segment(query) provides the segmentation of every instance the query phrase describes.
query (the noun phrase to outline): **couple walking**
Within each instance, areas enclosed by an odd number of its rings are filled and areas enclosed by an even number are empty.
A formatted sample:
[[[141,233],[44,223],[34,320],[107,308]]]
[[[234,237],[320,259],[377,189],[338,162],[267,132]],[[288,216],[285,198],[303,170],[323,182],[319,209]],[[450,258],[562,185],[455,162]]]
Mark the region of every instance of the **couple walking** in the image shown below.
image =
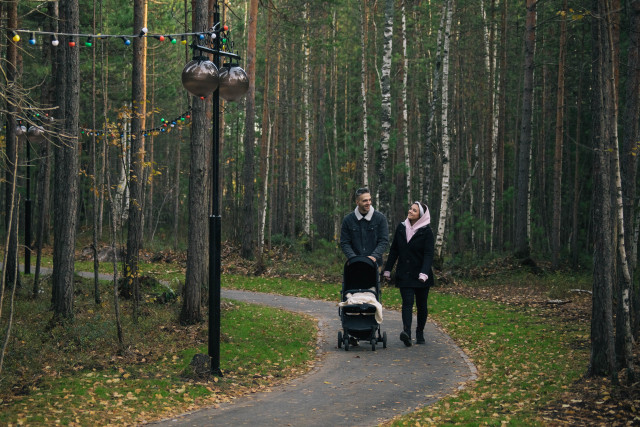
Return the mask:
[[[430,225],[430,214],[426,205],[420,202],[414,202],[409,207],[406,219],[398,225],[395,231],[387,260],[383,270],[383,278],[389,280],[395,264],[395,285],[399,288],[402,299],[402,314],[403,330],[400,335],[401,341],[407,346],[412,346],[411,329],[414,302],[417,309],[416,344],[425,344],[424,329],[428,314],[427,300],[430,286],[434,283],[432,267],[435,241]],[[344,217],[341,228],[340,243],[341,249],[348,259],[355,256],[367,256],[381,266],[389,240],[388,224],[385,216],[373,208],[370,191],[366,188],[360,188],[355,193],[356,209]]]

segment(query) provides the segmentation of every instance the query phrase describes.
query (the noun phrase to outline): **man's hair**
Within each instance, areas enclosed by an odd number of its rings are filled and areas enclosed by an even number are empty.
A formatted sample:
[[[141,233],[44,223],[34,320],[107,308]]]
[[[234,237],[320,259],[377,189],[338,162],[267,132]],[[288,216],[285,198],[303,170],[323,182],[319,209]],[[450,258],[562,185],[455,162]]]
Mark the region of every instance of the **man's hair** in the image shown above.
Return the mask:
[[[355,199],[358,200],[359,196],[366,193],[370,193],[369,189],[367,187],[364,187],[357,189],[355,193]]]

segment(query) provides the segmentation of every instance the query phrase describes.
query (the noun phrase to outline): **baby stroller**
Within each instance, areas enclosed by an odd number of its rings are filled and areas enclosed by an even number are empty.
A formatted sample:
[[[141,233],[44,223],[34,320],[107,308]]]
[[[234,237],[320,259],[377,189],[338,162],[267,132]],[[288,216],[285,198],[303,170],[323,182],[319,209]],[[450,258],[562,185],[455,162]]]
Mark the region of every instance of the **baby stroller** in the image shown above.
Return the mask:
[[[382,318],[380,300],[381,293],[377,264],[366,256],[357,256],[348,260],[345,264],[343,272],[343,280],[341,294],[341,301],[339,305],[339,314],[343,330],[338,333],[338,349],[344,345],[345,351],[349,351],[351,341],[367,340],[371,345],[372,351],[376,351],[376,344],[382,342],[383,348],[387,348],[387,332],[381,333],[379,322]]]

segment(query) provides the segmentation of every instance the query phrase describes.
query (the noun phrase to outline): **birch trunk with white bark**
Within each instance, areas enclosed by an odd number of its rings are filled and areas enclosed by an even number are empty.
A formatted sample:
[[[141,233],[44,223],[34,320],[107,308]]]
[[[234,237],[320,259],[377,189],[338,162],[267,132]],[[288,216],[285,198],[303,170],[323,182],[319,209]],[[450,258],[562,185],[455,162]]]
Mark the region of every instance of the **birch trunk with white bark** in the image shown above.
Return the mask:
[[[442,162],[443,166],[441,186],[441,201],[437,233],[435,245],[435,253],[438,258],[442,258],[442,254],[446,222],[449,214],[450,176],[450,146],[449,135],[448,112],[448,89],[449,67],[451,27],[453,11],[455,5],[453,0],[448,0],[448,8],[446,18],[443,46],[442,77],[442,111],[441,115],[442,131]]]

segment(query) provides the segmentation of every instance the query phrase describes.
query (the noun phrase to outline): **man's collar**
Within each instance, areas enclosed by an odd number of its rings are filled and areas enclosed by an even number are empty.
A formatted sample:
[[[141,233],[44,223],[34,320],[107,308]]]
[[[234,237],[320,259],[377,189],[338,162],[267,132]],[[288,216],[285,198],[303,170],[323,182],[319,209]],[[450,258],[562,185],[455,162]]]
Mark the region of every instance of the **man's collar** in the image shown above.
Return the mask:
[[[368,221],[370,221],[372,217],[374,212],[374,208],[372,207],[370,207],[369,211],[366,216],[363,216],[360,212],[357,206],[354,211],[357,219],[357,220],[361,220],[363,218]]]

